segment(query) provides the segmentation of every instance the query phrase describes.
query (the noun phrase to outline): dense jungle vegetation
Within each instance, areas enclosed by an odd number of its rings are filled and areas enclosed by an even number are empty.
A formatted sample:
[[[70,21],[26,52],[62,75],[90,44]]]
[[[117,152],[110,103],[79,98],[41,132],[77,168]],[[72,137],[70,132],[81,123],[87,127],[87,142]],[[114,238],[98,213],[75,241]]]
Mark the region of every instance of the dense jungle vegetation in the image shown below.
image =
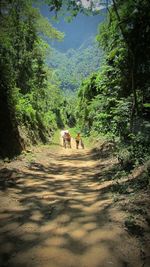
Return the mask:
[[[52,134],[57,127],[74,126],[80,128],[83,133],[96,139],[104,138],[116,142],[118,149],[118,156],[123,164],[132,165],[136,163],[142,163],[149,157],[150,131],[150,33],[150,5],[149,0],[112,0],[112,6],[108,5],[107,18],[99,28],[96,39],[99,46],[99,52],[94,48],[95,57],[91,58],[91,52],[92,48],[88,47],[82,55],[74,51],[68,52],[73,64],[68,70],[69,76],[61,67],[60,60],[54,61],[48,44],[47,44],[44,37],[61,41],[64,34],[52,27],[48,20],[42,16],[37,8],[33,7],[33,1],[6,0],[1,2],[1,72],[0,125],[0,153],[2,157],[18,155],[29,144],[45,143],[50,141]],[[48,0],[49,10],[59,12],[64,4],[72,18],[79,12],[84,12],[83,7],[75,1],[52,1]],[[98,64],[102,49],[104,55],[103,66],[99,69]],[[87,65],[86,60],[90,58],[91,64]],[[55,59],[59,57],[59,52],[55,53]],[[65,55],[63,60],[68,62]],[[75,91],[73,94],[68,88]],[[64,95],[65,88],[68,92]]]
[[[103,59],[103,55],[102,51],[94,40],[87,40],[89,41],[84,44],[84,42],[81,47],[78,48],[80,49],[70,49],[65,53],[60,52],[53,48],[52,51],[47,59],[48,66],[56,70],[56,72],[55,72],[57,76],[60,81],[60,88],[64,91],[77,91],[77,90],[80,86],[82,81],[92,73],[98,70]]]
[[[32,1],[29,0],[25,1],[14,0],[16,1],[2,1],[1,6],[1,76],[2,80],[1,89],[0,115],[1,119],[0,144],[0,154],[3,156],[12,156],[21,152],[28,143],[36,143],[40,140],[45,143],[52,132],[57,126],[57,122],[59,115],[61,105],[63,101],[61,92],[59,88],[59,82],[52,69],[49,68],[45,63],[45,58],[49,48],[43,37],[54,38],[61,40],[64,35],[52,27],[47,19],[41,16],[39,10],[36,8],[32,7]]]
[[[132,165],[136,162],[141,163],[149,156],[150,132],[150,126],[149,122],[150,114],[150,83],[149,76],[150,70],[149,66],[150,58],[150,5],[148,1],[131,1],[113,1],[113,6],[109,11],[109,15],[107,19],[99,29],[97,40],[105,52],[105,63],[100,71],[93,74],[81,84],[78,94],[78,108],[79,110],[78,117],[82,127],[88,129],[92,135],[98,136],[101,134],[110,139],[117,140],[119,150],[118,153],[122,164]]]

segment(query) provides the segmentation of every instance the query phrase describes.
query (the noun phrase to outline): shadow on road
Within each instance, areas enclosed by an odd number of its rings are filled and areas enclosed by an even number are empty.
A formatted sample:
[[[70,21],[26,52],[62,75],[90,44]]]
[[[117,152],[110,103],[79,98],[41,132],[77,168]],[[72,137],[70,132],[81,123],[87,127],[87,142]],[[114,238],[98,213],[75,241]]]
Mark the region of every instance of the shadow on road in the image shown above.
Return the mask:
[[[112,201],[109,194],[111,190],[111,180],[110,169],[106,165],[106,161],[99,164],[89,158],[89,153],[84,153],[77,155],[77,153],[61,155],[58,152],[54,157],[48,153],[47,157],[51,156],[49,163],[45,164],[37,161],[29,163],[25,171],[15,171],[15,181],[10,187],[9,183],[1,188],[1,218],[0,222],[1,246],[1,266],[14,267],[36,266],[63,267],[75,266],[98,267],[106,267],[113,266],[117,267],[136,266],[125,260],[123,252],[126,240],[122,243],[122,236],[124,233],[119,226],[120,218],[113,214],[112,209]],[[101,183],[100,177],[107,177],[108,171],[108,179]],[[130,259],[130,248],[128,252]],[[97,167],[99,169],[96,175]]]

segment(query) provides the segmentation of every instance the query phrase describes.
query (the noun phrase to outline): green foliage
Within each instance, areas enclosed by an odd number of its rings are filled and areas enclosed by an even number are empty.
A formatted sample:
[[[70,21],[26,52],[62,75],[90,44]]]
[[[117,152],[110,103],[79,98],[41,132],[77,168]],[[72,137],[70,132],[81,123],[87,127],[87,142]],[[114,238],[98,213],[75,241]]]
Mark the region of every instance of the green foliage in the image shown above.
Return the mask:
[[[20,117],[20,121],[24,122],[23,121],[24,118],[26,121],[27,117],[30,122],[31,120],[31,122],[36,120],[36,115],[35,117],[36,111],[33,107],[30,100],[30,95],[28,96],[27,94],[26,96],[20,95],[20,98],[19,96],[18,102],[16,106],[16,115],[19,120]]]
[[[85,10],[83,6],[79,1],[73,0],[45,0],[46,4],[48,4],[50,11],[54,11],[57,17],[57,14],[61,15],[62,14],[67,14],[68,21],[69,21],[79,13],[79,12],[83,12],[88,13],[86,9]]]
[[[136,218],[132,215],[130,215],[130,217],[129,215],[127,219],[126,217],[125,224],[124,222],[125,226],[130,234],[137,236],[142,236],[144,231],[144,229],[139,225],[137,225],[136,220]]]
[[[18,133],[15,139],[19,144],[20,140],[18,128],[20,127],[25,126],[30,136],[31,131],[34,142],[38,142],[40,140],[45,142],[53,129],[56,129],[57,125],[57,116],[61,97],[61,93],[58,80],[52,69],[49,69],[46,65],[45,60],[46,54],[51,50],[45,40],[47,38],[54,38],[61,41],[64,35],[52,27],[48,20],[41,16],[39,10],[33,7],[33,1],[28,0],[24,1],[15,0],[11,1],[6,0],[1,3],[2,7],[1,12],[1,29],[0,39],[1,47],[0,51],[2,60],[1,61],[1,89],[2,103],[0,107],[0,114],[5,114],[8,121],[0,139],[3,140],[6,134],[10,131]],[[10,137],[8,139],[8,146],[13,146],[12,141]],[[3,117],[2,126],[4,128],[5,122]]]
[[[72,127],[77,123],[78,127],[87,134],[90,133],[95,136],[106,136],[120,141],[119,156],[123,163],[125,168],[129,168],[135,164],[144,162],[144,158],[148,158],[150,141],[149,136],[149,127],[150,79],[150,24],[149,1],[145,0],[127,1],[117,0],[113,1],[113,5],[109,7],[109,11],[107,20],[99,29],[97,40],[99,44],[105,52],[105,61],[103,67],[99,70],[99,59],[102,55],[101,50],[98,55],[98,50],[95,44],[83,50],[82,47],[77,51],[68,51],[67,55],[61,54],[55,51],[54,55],[46,42],[46,38],[55,38],[60,41],[64,35],[50,25],[48,20],[42,17],[39,12],[34,6],[32,1],[7,0],[2,2],[0,39],[1,73],[2,80],[1,87],[1,92],[0,113],[3,119],[2,126],[5,125],[4,114],[7,114],[8,129],[0,135],[0,140],[5,140],[5,133],[9,133],[11,127],[12,133],[16,132],[18,126],[25,125],[31,132],[31,129],[36,132],[34,140],[37,138],[45,142],[50,132],[58,126],[62,127],[68,125]],[[75,1],[56,1],[46,0],[51,10],[59,11],[64,7],[73,17],[84,8],[80,5]],[[75,94],[63,94],[59,87],[65,90],[70,89],[74,92],[79,86],[78,99]],[[48,52],[51,57],[47,62],[51,67],[50,69],[46,64],[46,56]],[[19,136],[17,136],[19,143]]]
[[[119,140],[119,148],[118,155],[124,168],[128,170],[136,164],[143,163],[149,156],[149,146],[150,142],[149,135],[149,108],[150,90],[149,92],[150,81],[148,77],[149,70],[148,66],[150,62],[150,44],[149,39],[150,19],[150,15],[148,11],[148,1],[119,1],[114,1],[114,5],[109,9],[108,19],[100,26],[97,40],[105,52],[105,64],[98,72],[88,77],[81,85],[78,94],[78,115],[81,128],[88,128],[91,134],[100,138],[103,135],[110,139]]]
[[[55,29],[51,26],[48,19],[40,15],[37,21],[36,22],[36,26],[38,30],[39,34],[42,34],[47,37],[51,39],[56,39],[61,42],[64,37],[64,33],[62,33]]]
[[[103,57],[102,52],[97,46],[96,43],[93,42],[88,45],[88,47],[84,47],[84,43],[78,50],[71,49],[69,50],[65,53],[58,52],[57,50],[53,49],[47,58],[47,62],[50,67],[55,68],[56,72],[57,75],[61,83],[60,85],[63,90],[64,91],[69,90],[76,91],[79,87],[81,85],[82,81],[86,77],[91,73],[99,69]]]
[[[74,127],[76,123],[76,109],[77,101],[77,97],[75,93],[71,91],[66,91],[64,94],[62,106],[60,112],[62,119],[63,123],[64,122],[62,126],[70,127]]]
[[[126,140],[123,142],[118,143],[118,152],[117,150],[118,159],[120,163],[122,168],[128,171],[129,171],[135,167],[137,165],[142,164],[146,161],[149,160],[150,150],[149,145],[150,141],[149,136],[148,136],[143,133],[139,132],[138,134],[134,135],[135,134],[130,134],[128,137],[128,141]]]

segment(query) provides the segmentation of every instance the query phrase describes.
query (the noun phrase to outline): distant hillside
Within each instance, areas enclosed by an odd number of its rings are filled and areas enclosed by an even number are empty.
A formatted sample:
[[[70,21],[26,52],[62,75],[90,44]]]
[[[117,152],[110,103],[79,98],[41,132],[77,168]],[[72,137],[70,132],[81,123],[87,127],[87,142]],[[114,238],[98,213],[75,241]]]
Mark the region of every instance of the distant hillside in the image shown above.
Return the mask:
[[[103,55],[102,51],[100,49],[95,42],[91,42],[91,37],[88,42],[84,42],[80,48],[75,50],[76,49],[69,49],[66,53],[62,53],[60,52],[55,49],[53,49],[51,54],[49,58],[47,60],[48,65],[56,70],[55,72],[61,82],[61,87],[64,91],[67,90],[75,91],[80,85],[83,79],[93,72],[97,71],[100,67],[102,61]]]
[[[89,40],[89,38],[94,38],[94,37],[97,33],[97,28],[98,26],[104,19],[106,12],[105,10],[101,11],[101,13],[97,15],[89,16],[82,14],[78,14],[71,22],[67,22],[65,17],[60,17],[58,22],[52,20],[52,13],[50,13],[48,7],[43,5],[40,9],[41,13],[46,17],[48,17],[52,25],[58,29],[59,30],[65,33],[65,37],[63,41],[59,43],[60,42],[54,41],[54,40],[50,42],[50,45],[56,49],[62,52],[66,52],[69,48],[77,49],[87,40]]]
[[[45,5],[40,8],[42,14],[46,17],[48,17],[52,25],[60,31],[65,33],[65,39],[61,42],[53,41],[55,40],[48,41],[52,49],[51,55],[47,57],[47,62],[49,66],[55,69],[55,73],[59,79],[61,84],[61,88],[65,91],[67,90],[74,91],[79,87],[83,79],[93,72],[97,71],[101,64],[102,58],[102,52],[94,40],[97,33],[97,29],[99,24],[104,20],[106,14],[106,10],[102,10],[100,14],[92,16],[87,16],[83,14],[78,14],[71,22],[67,22],[66,17],[60,17],[58,22],[52,19],[53,14],[49,12],[48,6]]]

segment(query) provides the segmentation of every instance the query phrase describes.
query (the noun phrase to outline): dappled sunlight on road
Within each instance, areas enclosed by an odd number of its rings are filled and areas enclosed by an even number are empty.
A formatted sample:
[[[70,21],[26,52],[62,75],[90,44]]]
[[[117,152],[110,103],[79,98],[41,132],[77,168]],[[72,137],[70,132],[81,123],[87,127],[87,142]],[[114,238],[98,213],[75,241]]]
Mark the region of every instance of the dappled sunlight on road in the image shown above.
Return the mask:
[[[108,266],[123,267],[127,266],[136,267],[141,267],[140,256],[137,248],[137,241],[133,238],[130,240],[129,236],[121,226],[121,222],[124,215],[121,211],[114,209],[109,189],[111,185],[112,181],[105,181],[102,183],[95,177],[97,169],[97,162],[90,157],[90,153],[87,149],[78,151],[71,149],[62,149],[50,152],[47,148],[44,155],[39,154],[34,162],[27,164],[22,170],[18,170],[16,184],[12,187],[1,191],[1,219],[0,224],[1,244],[2,266],[15,267],[35,266],[40,267],[110,267]]]

